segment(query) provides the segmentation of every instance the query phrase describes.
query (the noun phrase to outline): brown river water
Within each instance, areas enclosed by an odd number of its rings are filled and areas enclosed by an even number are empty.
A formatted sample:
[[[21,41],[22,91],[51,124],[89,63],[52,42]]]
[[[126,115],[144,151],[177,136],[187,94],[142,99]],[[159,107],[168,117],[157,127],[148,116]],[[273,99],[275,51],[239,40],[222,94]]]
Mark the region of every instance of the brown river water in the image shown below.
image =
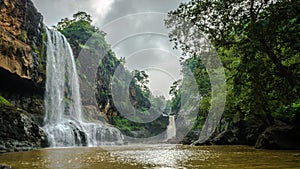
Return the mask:
[[[256,168],[270,168],[286,169],[291,168],[296,169],[300,169],[300,151],[259,150],[246,146],[188,146],[180,145],[159,144],[155,145],[133,145],[91,148],[86,147],[78,148],[70,148],[42,149],[33,151],[12,153],[0,154],[0,164],[6,164],[12,166],[13,169],[137,169],[141,168],[162,169],[178,169],[201,168],[227,168],[231,169]]]

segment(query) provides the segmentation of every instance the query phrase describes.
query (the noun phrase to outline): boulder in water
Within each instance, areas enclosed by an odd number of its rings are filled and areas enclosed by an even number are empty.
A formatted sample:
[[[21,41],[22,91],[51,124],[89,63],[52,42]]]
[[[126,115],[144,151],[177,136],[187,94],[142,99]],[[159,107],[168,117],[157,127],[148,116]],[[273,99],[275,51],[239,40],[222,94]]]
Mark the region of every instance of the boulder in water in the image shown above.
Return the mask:
[[[12,169],[11,166],[4,164],[0,164],[0,169]]]
[[[273,126],[267,128],[259,137],[255,145],[256,148],[263,149],[300,149],[300,131],[293,127],[284,123],[280,122],[277,121]]]

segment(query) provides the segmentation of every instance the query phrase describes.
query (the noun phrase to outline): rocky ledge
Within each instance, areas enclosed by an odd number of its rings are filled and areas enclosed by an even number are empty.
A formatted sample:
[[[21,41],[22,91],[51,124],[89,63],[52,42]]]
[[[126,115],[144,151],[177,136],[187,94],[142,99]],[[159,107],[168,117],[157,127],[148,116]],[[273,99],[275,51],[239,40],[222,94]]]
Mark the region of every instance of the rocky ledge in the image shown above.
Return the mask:
[[[0,103],[0,125],[1,123],[0,132],[0,153],[6,152],[30,150],[38,148],[45,147],[48,145],[46,136],[43,130],[34,122],[30,119],[28,114],[24,111],[18,108],[13,107],[5,105]]]

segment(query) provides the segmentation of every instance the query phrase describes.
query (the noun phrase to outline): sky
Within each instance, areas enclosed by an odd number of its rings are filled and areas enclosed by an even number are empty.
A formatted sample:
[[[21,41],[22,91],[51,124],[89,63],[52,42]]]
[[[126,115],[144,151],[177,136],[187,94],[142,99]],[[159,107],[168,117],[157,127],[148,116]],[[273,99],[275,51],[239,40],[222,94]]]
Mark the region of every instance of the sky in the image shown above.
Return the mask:
[[[91,15],[95,25],[107,33],[106,38],[118,58],[125,57],[126,61],[125,66],[130,70],[144,70],[149,76],[149,87],[154,95],[162,95],[170,99],[168,92],[172,83],[182,77],[180,72],[181,68],[179,63],[180,51],[176,51],[172,49],[173,45],[169,40],[168,35],[168,31],[165,27],[163,21],[166,17],[166,13],[177,8],[181,2],[185,2],[188,0],[50,0],[33,0],[34,3],[38,10],[44,17],[45,24],[49,27],[57,24],[61,19],[66,17],[71,18],[73,14],[79,11],[85,11]]]

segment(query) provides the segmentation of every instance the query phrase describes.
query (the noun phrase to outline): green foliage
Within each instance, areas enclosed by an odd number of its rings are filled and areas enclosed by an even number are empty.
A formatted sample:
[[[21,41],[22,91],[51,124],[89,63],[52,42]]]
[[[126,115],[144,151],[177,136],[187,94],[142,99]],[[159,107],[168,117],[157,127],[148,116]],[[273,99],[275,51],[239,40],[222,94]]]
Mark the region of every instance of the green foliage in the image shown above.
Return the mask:
[[[44,41],[45,43],[47,36],[45,30],[43,30],[42,35],[42,41],[43,43],[41,45],[41,49],[40,56],[41,54],[41,59],[44,60],[46,59],[46,54],[45,45]]]
[[[131,130],[131,128],[128,123],[128,120],[124,118],[122,118],[119,116],[115,116],[113,117],[114,125],[121,130]]]
[[[141,71],[135,70],[131,72],[132,76],[133,76],[133,80],[131,84],[131,85],[135,87],[134,88],[140,92],[144,97],[148,98],[150,94],[150,90],[147,85],[149,84],[149,78],[148,80],[149,76],[144,72],[146,71]]]
[[[176,97],[180,95],[180,89],[182,80],[180,79],[174,82],[173,83],[171,87],[170,88],[169,94],[173,97]]]
[[[211,88],[210,79],[208,75],[208,73],[203,63],[199,58],[199,57],[194,56],[180,62],[183,66],[183,73],[187,71],[191,71],[196,79],[198,89],[199,93],[198,93],[201,97],[202,98],[200,103],[198,103],[199,105],[199,110],[197,119],[196,123],[194,127],[198,129],[202,127],[208,114],[210,108],[211,96]],[[171,102],[172,112],[176,114],[178,113],[179,109],[182,109],[181,101],[182,97],[181,95],[185,95],[189,91],[185,91],[182,88],[182,81],[181,79],[174,82],[170,89],[170,94],[173,96]],[[190,108],[195,105],[189,105],[189,102],[185,105],[189,108]],[[186,81],[184,82],[189,84],[188,79],[182,79]],[[190,88],[186,89],[185,90],[190,90]],[[191,97],[193,96],[188,96]]]
[[[22,31],[20,37],[21,41],[24,41],[22,42],[27,43],[27,37],[28,39],[27,35],[27,31],[23,30]]]
[[[37,44],[32,44],[31,47],[34,53],[35,52],[37,54],[39,54],[40,53],[36,45]]]
[[[85,21],[91,23],[92,22],[91,15],[87,14],[86,12],[80,11],[76,13],[73,15],[74,20],[73,18],[73,20],[77,21],[81,20],[79,21]]]
[[[12,105],[9,101],[4,98],[5,97],[0,96],[0,104],[2,104],[8,106],[12,106]]]
[[[54,27],[58,30],[63,34],[64,34],[73,48],[74,56],[78,56],[81,50],[87,50],[93,54],[97,55],[100,51],[98,50],[109,51],[110,49],[109,45],[106,42],[104,37],[105,33],[101,31],[96,27],[92,24],[92,20],[90,15],[85,12],[80,11],[74,14],[72,19],[66,18],[63,19]],[[87,42],[88,40],[88,45],[86,44]]]
[[[124,118],[120,116],[113,116],[113,122],[114,126],[115,126],[119,129],[123,131],[130,131],[141,130],[145,130],[144,127],[136,125],[131,125],[128,120],[129,119]]]
[[[300,44],[299,38],[300,26],[299,22],[300,4],[299,0],[291,1],[287,0],[273,1],[268,0],[264,1],[244,0],[240,1],[222,0],[211,1],[203,0],[192,0],[186,3],[182,3],[179,8],[169,13],[169,19],[166,20],[167,27],[171,30],[170,35],[172,41],[174,41],[176,48],[181,48],[185,55],[190,56],[199,56],[199,51],[203,51],[206,46],[199,43],[202,38],[211,43],[211,47],[214,47],[218,53],[226,69],[227,85],[227,103],[224,114],[224,117],[232,120],[235,113],[242,114],[245,119],[254,118],[261,118],[267,125],[271,125],[274,119],[278,119],[291,122],[299,111],[297,101],[300,97],[300,54],[299,50]],[[185,62],[192,68],[198,84],[201,95],[204,95],[200,109],[200,114],[199,119],[202,119],[203,114],[207,109],[210,92],[210,85],[202,65],[190,59]]]
[[[62,21],[58,22],[57,26],[54,27],[59,30],[63,30],[65,29],[75,22],[82,21],[87,22],[85,23],[91,24],[92,22],[91,15],[87,14],[86,12],[80,11],[74,14],[73,15],[73,19],[65,18],[60,20]]]
[[[280,107],[272,114],[276,119],[280,119],[280,120],[288,122],[293,120],[298,112],[300,111],[300,101],[296,101],[289,105],[284,105]]]

